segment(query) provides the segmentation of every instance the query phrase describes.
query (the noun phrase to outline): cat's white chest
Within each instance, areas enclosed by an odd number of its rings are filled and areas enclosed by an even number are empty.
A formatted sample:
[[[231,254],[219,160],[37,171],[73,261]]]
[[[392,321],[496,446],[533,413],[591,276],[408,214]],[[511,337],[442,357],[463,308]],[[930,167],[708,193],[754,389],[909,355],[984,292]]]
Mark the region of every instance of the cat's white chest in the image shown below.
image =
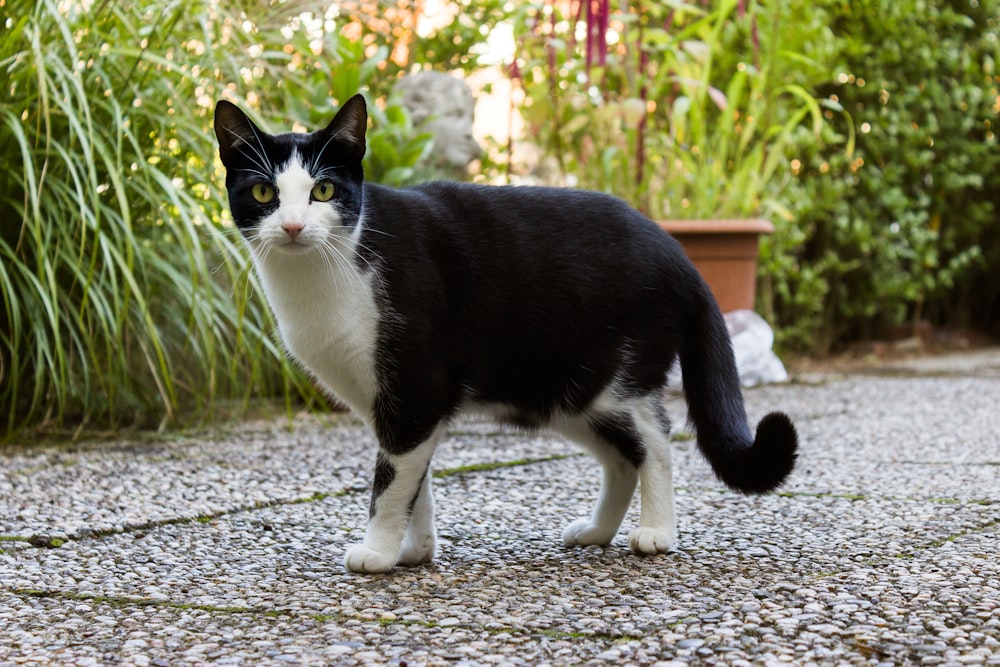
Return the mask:
[[[333,264],[322,259],[307,256],[302,258],[272,257],[257,265],[270,304],[278,322],[280,333],[288,351],[324,385],[362,417],[370,421],[377,388],[375,368],[375,344],[379,317],[376,305],[372,273],[361,273],[349,262]]]

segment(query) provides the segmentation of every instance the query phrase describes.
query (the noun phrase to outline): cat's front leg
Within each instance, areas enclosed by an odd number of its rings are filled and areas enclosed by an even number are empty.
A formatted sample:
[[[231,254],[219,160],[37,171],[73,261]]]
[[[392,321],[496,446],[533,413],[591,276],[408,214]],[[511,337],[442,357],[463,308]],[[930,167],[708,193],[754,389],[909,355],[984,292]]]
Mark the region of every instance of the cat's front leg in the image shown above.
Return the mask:
[[[347,549],[343,565],[352,572],[374,573],[387,572],[399,562],[401,555],[412,557],[412,553],[402,554],[402,544],[410,523],[412,513],[422,502],[426,503],[428,499],[424,494],[425,486],[428,497],[430,492],[429,483],[425,484],[429,463],[436,444],[436,438],[431,438],[406,454],[394,455],[380,449],[376,463],[368,528],[363,542]]]
[[[436,533],[434,519],[434,506],[431,485],[432,476],[429,471],[425,475],[417,497],[413,505],[409,523],[404,537],[398,562],[399,565],[410,566],[418,565],[432,561],[436,552]]]

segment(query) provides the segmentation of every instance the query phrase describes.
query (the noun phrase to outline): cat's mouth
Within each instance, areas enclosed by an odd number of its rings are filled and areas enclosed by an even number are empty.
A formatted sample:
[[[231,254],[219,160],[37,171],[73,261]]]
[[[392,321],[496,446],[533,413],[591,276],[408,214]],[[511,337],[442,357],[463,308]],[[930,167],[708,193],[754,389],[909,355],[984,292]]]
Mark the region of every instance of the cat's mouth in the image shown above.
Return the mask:
[[[296,238],[287,238],[272,244],[274,248],[281,252],[295,255],[299,255],[314,250],[315,245],[308,240]]]
[[[313,249],[315,246],[314,240],[308,232],[305,224],[297,222],[285,222],[280,225],[282,233],[272,237],[270,245],[282,252],[293,254],[301,254]]]
[[[300,256],[315,250],[316,245],[311,240],[299,238],[298,239],[281,236],[282,237],[260,238],[251,240],[251,244],[260,252],[278,252],[279,254],[291,256]]]

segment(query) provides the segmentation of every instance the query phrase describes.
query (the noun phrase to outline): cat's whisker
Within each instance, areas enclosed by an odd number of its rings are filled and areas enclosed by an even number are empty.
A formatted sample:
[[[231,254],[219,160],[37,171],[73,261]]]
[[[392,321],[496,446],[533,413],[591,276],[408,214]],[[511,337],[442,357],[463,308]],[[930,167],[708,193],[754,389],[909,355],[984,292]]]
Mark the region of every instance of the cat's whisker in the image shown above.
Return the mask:
[[[247,153],[241,147],[240,153],[249,160],[254,168],[252,169],[242,169],[241,171],[250,173],[268,181],[272,180],[272,176],[273,172],[269,165],[264,164],[256,157]],[[256,149],[254,149],[256,154]]]
[[[343,169],[343,166],[339,165],[325,165],[318,170],[318,173],[324,176],[330,175]]]
[[[268,174],[273,173],[273,168],[261,138],[254,126],[250,124],[250,128],[256,141],[256,146],[247,141],[246,135],[229,128],[225,128],[228,133],[239,140],[234,145],[241,155],[245,157],[262,171]],[[248,154],[243,148],[245,145],[254,151],[254,155]]]
[[[241,239],[245,238],[243,230],[236,227],[225,227],[220,230],[224,236],[229,237],[237,237]]]
[[[247,173],[258,177],[265,181],[269,181],[272,179],[271,174],[265,172],[260,169],[240,169],[239,171]]]
[[[245,236],[246,243],[252,248],[259,249],[260,246],[266,245],[264,235],[258,230],[253,230],[250,234]]]
[[[338,258],[333,248],[331,248],[328,239],[324,238],[319,242],[317,250],[326,264],[332,275],[336,275],[335,267],[340,265],[339,264]]]
[[[343,271],[344,260],[336,250],[332,248],[324,242],[320,247],[320,254],[334,280],[335,288],[339,291],[344,291],[348,292],[352,295],[356,294],[358,287],[350,271]],[[347,284],[343,286],[340,282],[345,275],[347,279]],[[342,267],[339,271],[336,267]]]
[[[213,274],[217,274],[222,271],[223,267],[227,264],[232,263],[240,267],[240,270],[244,270],[247,266],[245,259],[235,248],[226,248],[224,254],[219,263],[213,271]]]
[[[348,288],[355,294],[363,285],[363,281],[351,265],[351,260],[337,245],[338,238],[334,237],[328,237],[319,245],[324,254],[342,270],[333,272],[337,276],[342,275],[346,275],[348,279]]]
[[[375,234],[380,234],[390,238],[394,235],[386,231],[377,229],[370,227],[363,227],[361,233],[361,237],[368,233]]]
[[[258,228],[252,228],[249,232],[242,230],[238,230],[244,241],[251,251],[251,255],[257,254],[255,259],[262,260],[269,253],[271,245],[268,241],[262,229]]]
[[[255,252],[256,252],[258,256],[257,261],[262,265],[267,263],[272,247],[269,243],[261,243],[254,247],[256,248]]]
[[[243,242],[233,242],[222,246],[222,257],[220,262],[213,271],[213,275],[219,274],[227,263],[232,262],[237,263],[240,267],[240,271],[245,271],[248,267],[247,257],[239,250],[243,246]],[[234,227],[223,227],[218,229],[224,237],[240,236],[242,240],[243,236],[242,231]]]
[[[366,251],[379,260],[384,262],[384,259],[375,251],[362,243],[358,242],[357,247]],[[377,273],[375,265],[365,256],[359,253],[357,256],[363,261],[366,267],[374,273]]]
[[[246,277],[250,274],[251,268],[251,263],[245,262],[239,265],[237,272],[232,281],[231,287],[230,296],[235,299],[237,295],[237,289],[242,284],[245,290],[252,288],[253,281]],[[221,264],[216,270],[221,270]],[[245,295],[245,298],[249,298],[249,295]]]
[[[357,252],[355,247],[348,246],[349,258],[341,249],[337,249],[338,253],[343,259],[344,265],[349,269],[345,272],[350,275],[356,286],[356,290],[364,288],[364,279],[355,266],[355,259],[361,257]],[[341,243],[345,244],[349,243],[346,240],[338,239]]]
[[[312,162],[311,166],[315,166],[327,148],[334,140],[336,135],[331,135],[327,140],[320,149],[315,155]],[[324,168],[324,172],[327,170]]]
[[[250,127],[257,141],[257,149],[258,154],[262,159],[264,164],[269,172],[274,172],[274,166],[260,136],[256,127],[252,123]]]
[[[381,258],[377,252],[372,248],[362,241],[360,237],[355,241],[356,247],[360,248],[368,252],[377,257]]]

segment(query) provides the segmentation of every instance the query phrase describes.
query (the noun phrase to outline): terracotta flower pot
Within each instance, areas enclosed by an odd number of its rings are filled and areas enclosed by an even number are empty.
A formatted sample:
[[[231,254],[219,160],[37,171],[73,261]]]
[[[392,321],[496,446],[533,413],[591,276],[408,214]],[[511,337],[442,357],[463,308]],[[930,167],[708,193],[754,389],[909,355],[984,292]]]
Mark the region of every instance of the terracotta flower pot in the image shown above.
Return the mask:
[[[742,219],[738,220],[674,220],[658,221],[659,226],[676,238],[710,287],[722,311],[727,312],[744,309],[752,310],[754,306],[756,286],[756,270],[760,235],[772,233],[774,228],[769,221],[762,219]]]

